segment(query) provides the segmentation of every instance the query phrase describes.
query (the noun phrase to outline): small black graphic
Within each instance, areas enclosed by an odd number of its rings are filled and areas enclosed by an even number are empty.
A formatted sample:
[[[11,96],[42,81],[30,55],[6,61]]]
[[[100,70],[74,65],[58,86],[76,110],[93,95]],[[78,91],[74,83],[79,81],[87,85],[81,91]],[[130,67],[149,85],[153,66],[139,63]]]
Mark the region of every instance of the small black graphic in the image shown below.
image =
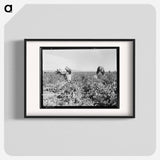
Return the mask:
[[[12,12],[12,5],[11,4],[7,4],[6,6],[5,4],[4,10],[5,12],[10,13]]]

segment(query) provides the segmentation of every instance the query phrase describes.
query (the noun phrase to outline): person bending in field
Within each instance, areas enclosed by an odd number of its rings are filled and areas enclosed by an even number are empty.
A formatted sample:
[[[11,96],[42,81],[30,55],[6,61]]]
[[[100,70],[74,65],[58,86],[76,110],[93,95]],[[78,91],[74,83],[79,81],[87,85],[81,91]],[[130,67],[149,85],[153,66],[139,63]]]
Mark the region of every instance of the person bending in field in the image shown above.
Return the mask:
[[[66,72],[66,77],[67,81],[71,82],[72,70],[68,67],[65,68]]]
[[[57,69],[56,73],[62,75],[66,81],[67,80],[69,82],[71,82],[71,79],[72,71],[69,67],[65,67],[65,69],[63,72],[61,69]]]
[[[98,66],[96,73],[96,75],[94,77],[97,79],[102,78],[100,77],[104,76],[105,72],[104,68],[102,66]]]

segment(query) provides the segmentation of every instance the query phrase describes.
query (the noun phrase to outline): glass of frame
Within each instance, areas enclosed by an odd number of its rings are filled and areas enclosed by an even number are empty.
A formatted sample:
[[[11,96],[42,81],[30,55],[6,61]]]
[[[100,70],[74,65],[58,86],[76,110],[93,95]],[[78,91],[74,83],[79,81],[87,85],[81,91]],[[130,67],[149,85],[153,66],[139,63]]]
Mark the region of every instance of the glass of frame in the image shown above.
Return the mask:
[[[90,117],[123,118],[135,118],[135,39],[24,39],[25,46],[24,50],[25,54],[25,111],[24,115],[26,118],[33,117],[40,117],[44,118],[51,117]]]

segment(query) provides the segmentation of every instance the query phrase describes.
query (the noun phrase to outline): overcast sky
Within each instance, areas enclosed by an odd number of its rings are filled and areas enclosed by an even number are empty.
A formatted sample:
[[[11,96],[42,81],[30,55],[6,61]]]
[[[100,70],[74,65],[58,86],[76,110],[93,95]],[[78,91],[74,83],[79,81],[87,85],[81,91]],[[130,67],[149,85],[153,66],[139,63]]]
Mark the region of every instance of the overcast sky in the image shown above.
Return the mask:
[[[64,50],[66,49],[60,50],[49,50],[45,49],[47,50],[43,50],[43,71],[54,71],[58,69],[58,68],[63,69],[67,66],[71,68],[74,71],[96,71],[98,66],[103,66],[106,72],[107,71],[116,71],[116,49],[70,49]]]

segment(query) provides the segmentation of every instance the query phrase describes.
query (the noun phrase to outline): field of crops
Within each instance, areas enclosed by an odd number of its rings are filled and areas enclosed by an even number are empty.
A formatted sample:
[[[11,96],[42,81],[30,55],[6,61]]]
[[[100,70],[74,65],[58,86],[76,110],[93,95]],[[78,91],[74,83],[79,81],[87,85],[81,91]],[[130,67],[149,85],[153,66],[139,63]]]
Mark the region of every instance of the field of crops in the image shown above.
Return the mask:
[[[102,76],[97,79],[94,77],[95,73],[96,72],[73,72],[72,74],[72,78],[71,82],[67,82],[62,75],[58,75],[54,72],[43,72],[43,95],[42,93],[43,101],[43,107],[47,108],[48,107],[54,107],[54,108],[64,106],[76,106],[84,106],[82,107],[89,106],[95,108],[101,107],[112,108],[117,108],[118,106],[118,97],[117,78],[117,72],[106,72],[104,76]]]

